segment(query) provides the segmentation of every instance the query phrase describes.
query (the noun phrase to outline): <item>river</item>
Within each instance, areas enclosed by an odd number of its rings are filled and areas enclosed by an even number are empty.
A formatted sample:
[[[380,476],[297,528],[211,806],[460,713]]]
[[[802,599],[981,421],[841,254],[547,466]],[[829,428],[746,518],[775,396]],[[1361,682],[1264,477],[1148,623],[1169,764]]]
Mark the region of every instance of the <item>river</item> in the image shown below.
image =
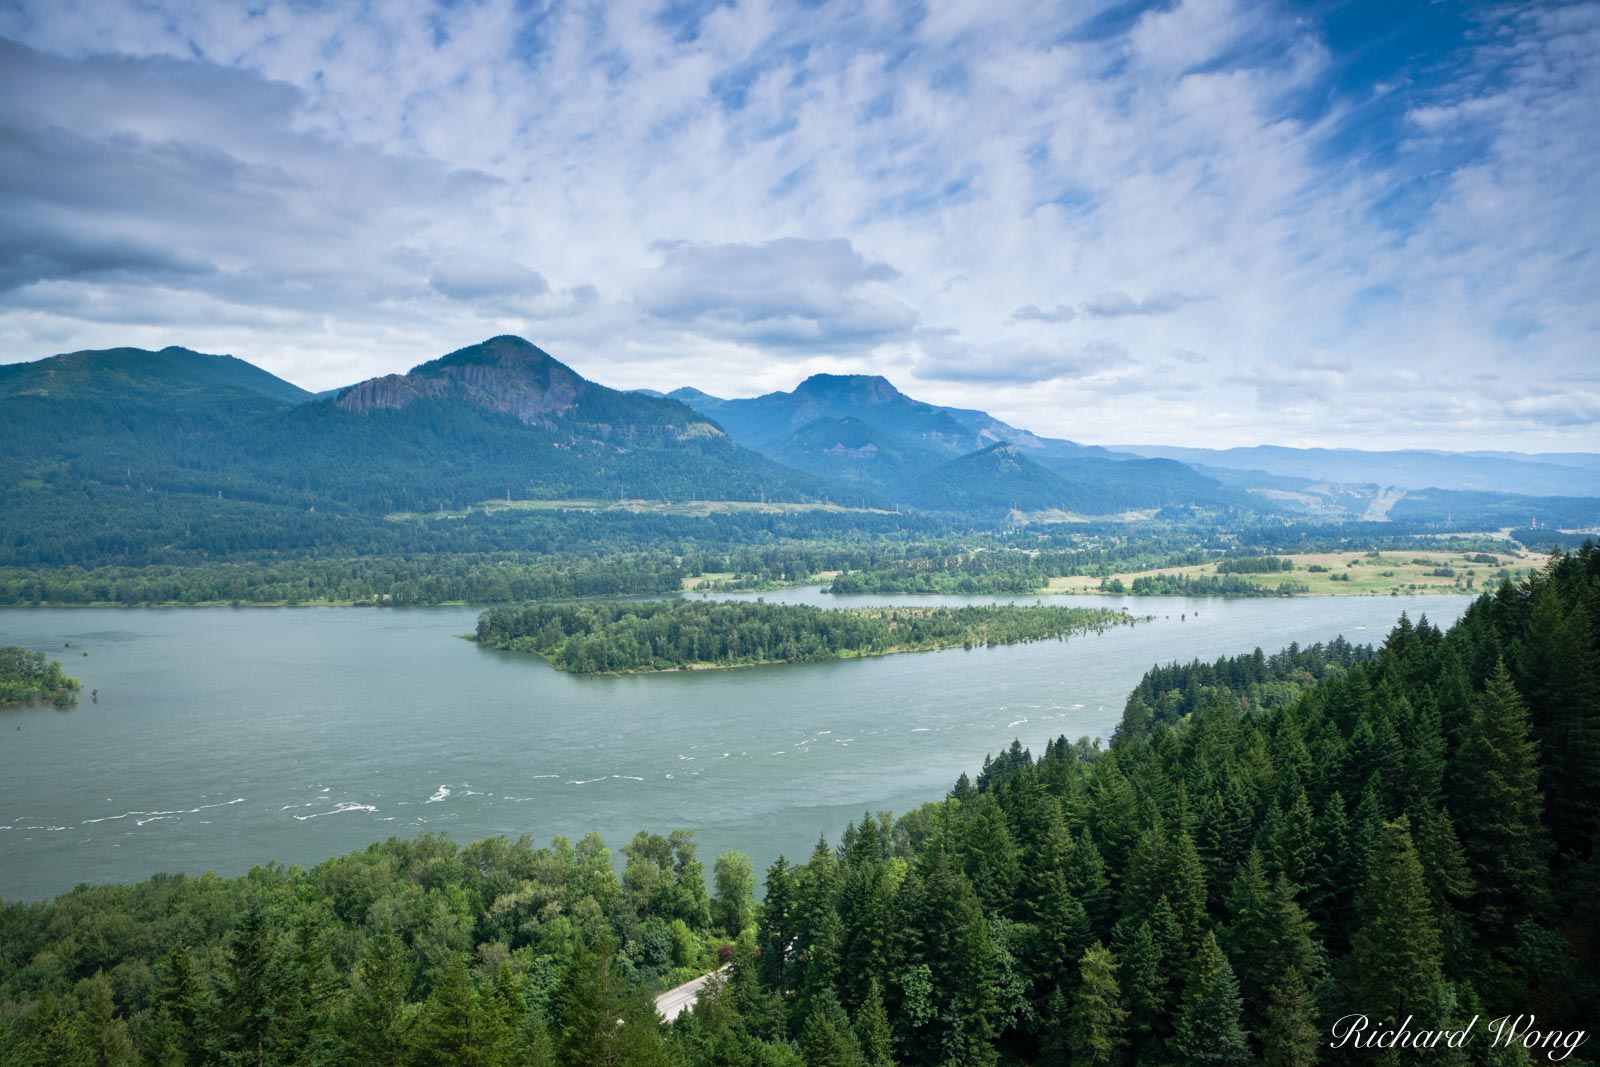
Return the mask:
[[[474,628],[477,608],[0,609],[0,641],[47,651],[84,684],[82,703],[73,709],[32,708],[0,711],[0,899],[39,899],[88,883],[132,881],[163,871],[236,873],[270,860],[305,865],[394,836],[443,831],[462,842],[493,834],[573,837],[597,829],[615,851],[638,830],[693,829],[706,862],[725,848],[748,852],[761,872],[781,852],[797,860],[867,810],[903,811],[944,794],[956,777],[1017,738],[1038,753],[1050,737],[1105,736],[1117,723],[1127,693],[1153,663],[1234,654],[1344,636],[1362,643],[1380,641],[1402,610],[1447,626],[1466,608],[1468,597],[1262,599],[1050,597],[1048,603],[1122,607],[1157,620],[1066,641],[825,663],[611,678],[568,676],[528,656],[486,650],[459,638]],[[996,602],[994,597],[834,597],[805,589],[765,594],[767,600],[832,605]]]

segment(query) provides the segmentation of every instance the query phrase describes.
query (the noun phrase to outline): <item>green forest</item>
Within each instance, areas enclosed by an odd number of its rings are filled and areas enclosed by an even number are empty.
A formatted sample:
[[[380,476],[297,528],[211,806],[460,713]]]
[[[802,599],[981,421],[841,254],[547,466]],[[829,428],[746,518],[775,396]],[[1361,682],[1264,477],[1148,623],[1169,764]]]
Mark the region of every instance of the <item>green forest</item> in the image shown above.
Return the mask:
[[[639,835],[624,848],[620,879],[603,842],[393,840],[304,870],[267,865],[238,878],[164,876],[131,886],[82,887],[49,903],[0,905],[0,1064],[528,1064],[731,1065],[1272,1064],[1386,1061],[1383,1055],[1323,1049],[1331,1023],[1351,1012],[1420,1032],[1510,1015],[1535,1015],[1537,1034],[1584,1029],[1600,996],[1596,844],[1600,797],[1600,549],[1587,545],[1530,580],[1480,597],[1450,631],[1403,618],[1377,650],[1335,643],[1154,669],[1133,693],[1109,746],[1060,738],[1037,757],[1016,744],[958,780],[947,796],[899,817],[871,813],[797,864],[781,858],[767,871],[760,904],[748,860],[734,852],[715,858],[710,885],[690,834]],[[1550,1062],[1566,1047],[1494,1047],[1486,1025],[1467,1046],[1419,1052],[1446,1065]],[[651,993],[727,962],[692,1012],[666,1027],[650,1011]]]
[[[813,662],[900,652],[1001,645],[1052,639],[1137,621],[1124,613],[1103,609],[1027,606],[910,607],[825,609],[805,605],[670,600],[653,602],[534,605],[489,609],[480,616],[475,640],[492,648],[537,653],[558,669],[582,674],[643,672],[701,667],[731,667],[773,663]]]
[[[76,702],[80,684],[77,679],[65,676],[58,662],[48,659],[43,653],[16,646],[0,646],[0,708],[37,703],[49,703],[59,707],[66,707]]]

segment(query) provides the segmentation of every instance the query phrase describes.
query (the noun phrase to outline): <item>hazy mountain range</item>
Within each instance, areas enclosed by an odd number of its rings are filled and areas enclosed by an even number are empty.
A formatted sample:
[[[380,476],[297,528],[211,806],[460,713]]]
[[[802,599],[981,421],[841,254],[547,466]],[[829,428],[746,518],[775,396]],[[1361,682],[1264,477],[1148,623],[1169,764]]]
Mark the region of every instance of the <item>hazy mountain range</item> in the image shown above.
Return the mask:
[[[1366,451],[1349,449],[1293,448],[1267,445],[1223,450],[1149,445],[1114,446],[1120,452],[1173,459],[1200,468],[1252,471],[1313,481],[1394,486],[1409,489],[1431,488],[1511,493],[1534,496],[1600,496],[1600,455],[1581,453],[1524,454],[1511,452]]]

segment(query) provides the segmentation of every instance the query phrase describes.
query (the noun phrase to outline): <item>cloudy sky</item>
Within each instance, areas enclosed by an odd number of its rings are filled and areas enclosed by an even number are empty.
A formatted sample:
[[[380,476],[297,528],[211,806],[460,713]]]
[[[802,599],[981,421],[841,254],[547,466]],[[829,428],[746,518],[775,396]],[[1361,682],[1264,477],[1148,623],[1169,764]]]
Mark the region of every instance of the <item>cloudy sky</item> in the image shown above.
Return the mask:
[[[882,372],[915,397],[984,408],[1034,430],[1084,441],[1600,450],[1600,4],[1355,3],[870,0],[837,3],[219,2],[215,0],[0,0],[0,362],[118,344],[234,353],[313,390],[397,370],[498,333],[519,333],[605,384],[752,396],[822,370]]]

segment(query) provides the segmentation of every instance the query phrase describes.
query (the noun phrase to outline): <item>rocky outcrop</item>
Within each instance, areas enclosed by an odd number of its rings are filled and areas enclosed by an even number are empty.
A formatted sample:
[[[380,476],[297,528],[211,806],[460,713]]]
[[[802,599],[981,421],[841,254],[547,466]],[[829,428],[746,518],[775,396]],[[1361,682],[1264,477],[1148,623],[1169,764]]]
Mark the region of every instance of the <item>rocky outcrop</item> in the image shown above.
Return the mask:
[[[357,414],[380,410],[401,410],[420,399],[455,394],[489,411],[511,415],[530,425],[563,414],[573,408],[589,383],[531,343],[515,337],[499,337],[419,366],[405,375],[390,375],[369,380],[350,389],[337,401],[340,409]]]

